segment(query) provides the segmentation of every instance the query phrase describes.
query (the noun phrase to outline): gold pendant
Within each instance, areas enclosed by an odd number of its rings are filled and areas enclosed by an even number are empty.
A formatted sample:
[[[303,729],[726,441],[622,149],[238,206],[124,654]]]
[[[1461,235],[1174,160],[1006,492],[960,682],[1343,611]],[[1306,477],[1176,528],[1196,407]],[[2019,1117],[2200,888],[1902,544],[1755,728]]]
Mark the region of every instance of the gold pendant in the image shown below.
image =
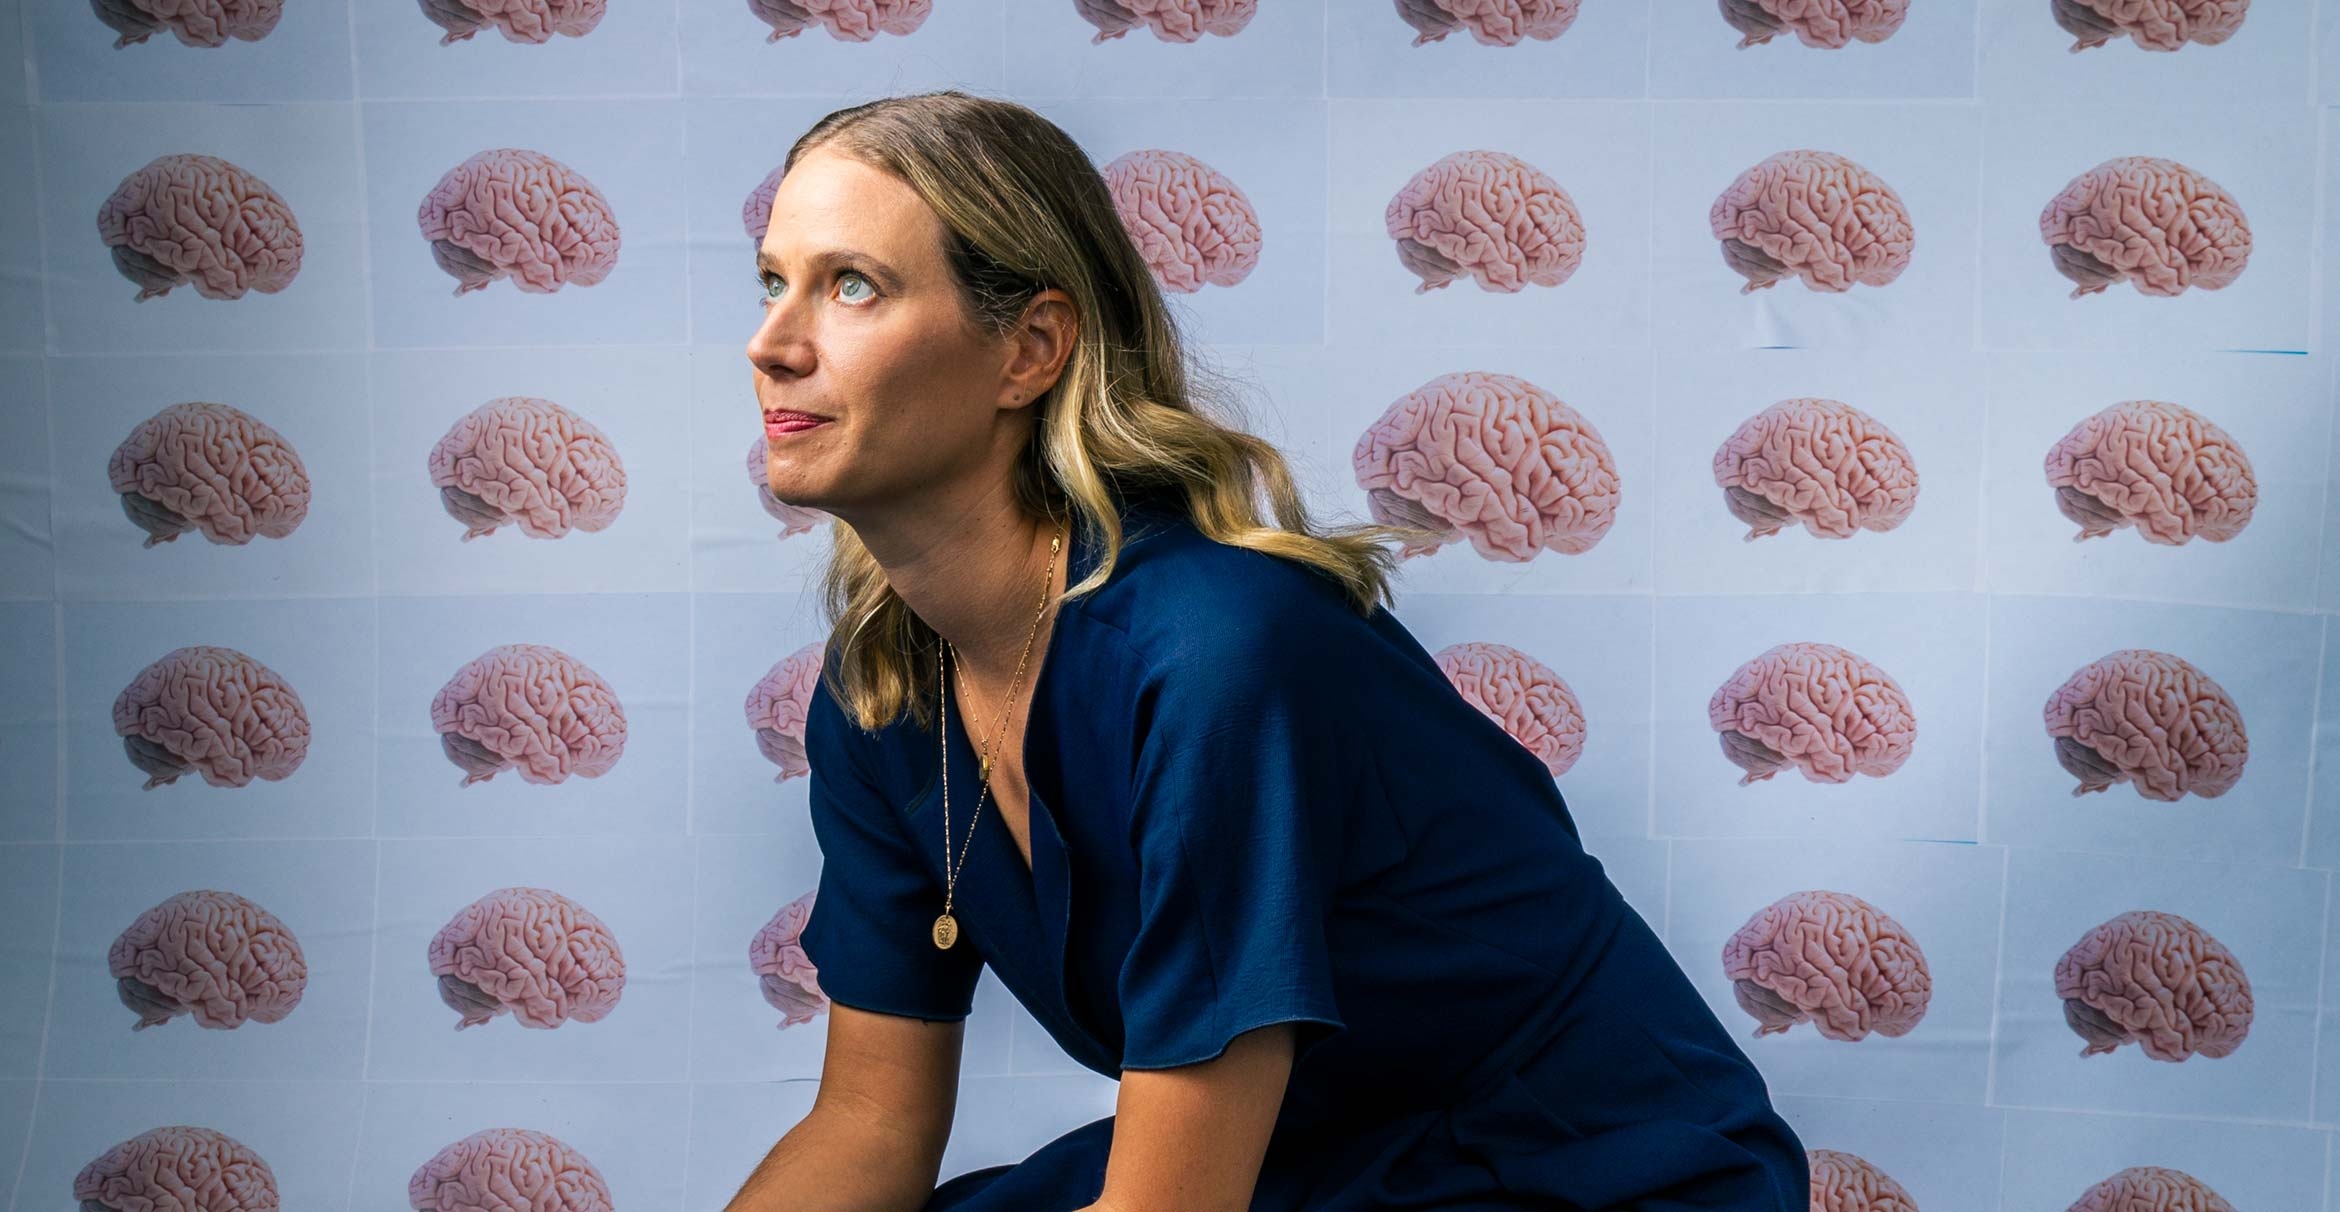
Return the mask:
[[[979,767],[979,778],[987,781],[991,760],[989,757],[985,757],[980,760]]]
[[[936,917],[933,927],[933,941],[938,948],[947,950],[954,944],[958,934],[958,927],[952,915],[947,912]]]

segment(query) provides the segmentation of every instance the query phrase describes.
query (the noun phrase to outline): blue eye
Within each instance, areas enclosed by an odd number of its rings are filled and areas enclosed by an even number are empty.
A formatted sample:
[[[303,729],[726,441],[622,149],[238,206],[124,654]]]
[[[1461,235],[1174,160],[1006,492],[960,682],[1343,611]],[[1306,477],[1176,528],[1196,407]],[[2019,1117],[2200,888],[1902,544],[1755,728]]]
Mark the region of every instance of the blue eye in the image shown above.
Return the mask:
[[[775,275],[764,273],[758,275],[765,291],[759,298],[760,305],[768,306],[774,298],[773,292],[781,282]],[[870,280],[858,271],[847,269],[839,272],[839,277],[848,277],[860,282],[867,288],[870,284]]]

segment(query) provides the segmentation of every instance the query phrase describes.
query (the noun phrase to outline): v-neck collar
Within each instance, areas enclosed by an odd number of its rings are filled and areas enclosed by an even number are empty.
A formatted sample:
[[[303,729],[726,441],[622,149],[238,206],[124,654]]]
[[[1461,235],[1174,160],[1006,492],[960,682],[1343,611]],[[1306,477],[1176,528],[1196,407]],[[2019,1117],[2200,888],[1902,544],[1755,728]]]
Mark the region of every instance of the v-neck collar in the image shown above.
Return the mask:
[[[1069,1022],[1080,1025],[1070,1008],[1066,954],[1073,887],[1065,842],[1039,784],[1055,780],[1034,778],[1033,738],[1053,736],[1062,663],[1058,654],[1071,642],[1066,635],[1081,626],[1083,599],[1061,604],[1032,688],[1022,748],[1028,793],[1028,828],[1032,859],[1028,870],[995,806],[985,796],[984,811],[970,822],[981,783],[976,752],[954,702],[946,704],[944,746],[951,782],[949,854],[942,849],[942,780],[938,773],[905,809],[915,843],[943,881],[949,865],[957,865],[957,877],[950,893],[953,916],[990,963],[1025,986],[1051,990]],[[1068,586],[1085,577],[1094,565],[1095,544],[1076,514],[1067,523]],[[1051,777],[1058,766],[1054,752],[1042,750]],[[934,753],[931,733],[921,748]]]

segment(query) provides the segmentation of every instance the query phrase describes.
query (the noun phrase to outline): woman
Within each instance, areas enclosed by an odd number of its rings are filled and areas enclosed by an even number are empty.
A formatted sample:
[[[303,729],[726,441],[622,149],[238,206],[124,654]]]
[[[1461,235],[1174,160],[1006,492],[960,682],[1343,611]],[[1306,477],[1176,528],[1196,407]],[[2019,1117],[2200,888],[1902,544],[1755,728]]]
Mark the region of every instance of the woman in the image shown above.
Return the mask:
[[[1064,132],[1022,106],[950,92],[886,99],[828,115],[791,148],[758,259],[765,314],[747,349],[770,443],[767,477],[777,497],[839,518],[824,589],[832,636],[807,721],[811,819],[825,864],[802,944],[832,1005],[823,1077],[814,1110],[772,1151],[732,1208],[849,1206],[1028,1212],[1506,1207],[1806,1212],[1807,1161],[1757,1072],[1590,855],[1545,767],[1461,695],[1385,608],[1396,528],[1316,529],[1273,447],[1201,415],[1179,335],[1095,168]],[[1077,1062],[1120,1080],[1116,1114],[1067,1133],[1017,1164],[967,1172],[933,1188],[951,1119],[964,1018],[985,963]]]

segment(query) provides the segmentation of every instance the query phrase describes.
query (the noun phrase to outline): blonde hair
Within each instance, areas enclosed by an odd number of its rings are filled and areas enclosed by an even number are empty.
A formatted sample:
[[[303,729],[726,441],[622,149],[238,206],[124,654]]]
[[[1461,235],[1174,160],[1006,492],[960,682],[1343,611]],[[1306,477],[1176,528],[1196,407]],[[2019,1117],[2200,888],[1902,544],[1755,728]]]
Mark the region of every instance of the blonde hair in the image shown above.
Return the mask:
[[[1013,492],[1027,515],[1092,527],[1100,554],[1094,570],[1057,600],[1091,593],[1111,576],[1122,543],[1118,504],[1139,495],[1178,501],[1197,529],[1217,541],[1297,561],[1337,581],[1361,615],[1392,598],[1390,579],[1398,559],[1383,544],[1423,537],[1424,530],[1372,524],[1324,529],[1312,523],[1283,455],[1263,439],[1205,416],[1201,406],[1241,415],[1234,393],[1214,371],[1200,388],[1183,339],[1145,262],[1123,226],[1104,180],[1078,144],[1054,124],[1026,106],[952,90],[885,98],[829,113],[794,143],[782,171],[823,146],[905,181],[937,215],[945,232],[945,255],[971,323],[997,339],[1013,334],[1031,298],[1051,286],[1072,297],[1078,336],[1057,381],[1033,403],[1038,422],[1013,471]],[[820,585],[830,634],[823,676],[832,696],[860,727],[874,732],[907,713],[921,729],[931,728],[932,705],[920,690],[935,681],[939,638],[899,597],[851,527],[840,518],[831,526],[832,552]],[[1276,525],[1265,522],[1254,498],[1264,488]]]

